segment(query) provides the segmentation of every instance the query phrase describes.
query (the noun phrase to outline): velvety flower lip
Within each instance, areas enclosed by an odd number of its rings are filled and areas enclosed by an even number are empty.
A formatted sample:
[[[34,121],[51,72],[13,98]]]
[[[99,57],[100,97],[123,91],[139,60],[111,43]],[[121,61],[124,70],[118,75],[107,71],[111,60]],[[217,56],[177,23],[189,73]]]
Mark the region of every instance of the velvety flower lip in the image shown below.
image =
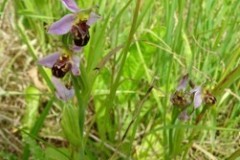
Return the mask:
[[[216,97],[215,96],[211,94],[209,90],[207,90],[203,97],[203,101],[205,104],[209,106],[214,105],[217,101]]]
[[[57,77],[52,77],[52,82],[56,89],[56,93],[55,93],[57,98],[62,100],[65,101],[69,100],[70,99],[74,96],[74,89],[72,88],[68,88],[64,85],[63,84],[60,80],[61,79],[55,78]]]
[[[183,76],[180,81],[177,87],[175,92],[171,95],[170,100],[172,104],[183,110],[184,109],[191,104],[192,100],[191,99],[191,94],[190,94],[186,91],[189,80],[189,78],[188,74],[187,74]]]
[[[72,12],[79,12],[80,10],[80,9],[74,0],[62,0],[62,2],[66,8]]]
[[[170,100],[173,105],[181,109],[182,110],[184,109],[191,104],[192,100],[191,101],[191,96],[190,94],[185,92],[181,90],[179,91],[175,91],[174,94],[171,95]]]
[[[62,78],[65,74],[66,71],[67,73],[70,69],[74,76],[79,76],[80,74],[80,68],[79,70],[80,62],[80,58],[78,56],[74,55],[61,55],[60,53],[56,52],[57,53],[50,54],[45,57],[44,57],[38,61],[38,65],[39,64],[48,68],[53,69],[51,70],[55,73],[55,70],[58,69],[59,69],[59,72],[65,72],[62,74],[64,75],[57,78]],[[57,75],[53,75],[55,76]]]

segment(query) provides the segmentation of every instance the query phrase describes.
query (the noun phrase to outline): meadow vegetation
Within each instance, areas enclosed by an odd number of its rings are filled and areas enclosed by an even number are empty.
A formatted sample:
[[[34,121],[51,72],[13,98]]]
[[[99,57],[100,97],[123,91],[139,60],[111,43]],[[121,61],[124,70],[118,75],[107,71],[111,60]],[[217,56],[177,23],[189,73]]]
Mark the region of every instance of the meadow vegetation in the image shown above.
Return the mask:
[[[76,160],[134,160],[209,159],[213,160],[224,159],[233,160],[240,157],[240,116],[240,45],[240,0],[97,0],[75,0],[81,9],[91,9],[102,17],[90,28],[90,38],[89,42],[78,55],[80,56],[80,76],[74,76],[69,72],[66,78],[75,90],[75,96],[69,100],[63,101],[56,97],[54,85],[51,81],[52,74],[50,69],[38,65],[39,59],[54,52],[62,50],[69,42],[68,37],[48,34],[48,30],[52,23],[69,13],[60,0],[0,0],[0,139],[0,159]],[[175,94],[186,94],[190,100],[186,105],[172,100]],[[204,99],[200,106],[196,107],[196,92],[193,91],[196,86],[201,86],[202,91],[199,97]],[[187,88],[188,92],[179,92],[179,84],[184,77],[188,77]],[[206,102],[205,95],[216,98],[211,104]],[[187,117],[181,119],[182,111],[186,111]]]

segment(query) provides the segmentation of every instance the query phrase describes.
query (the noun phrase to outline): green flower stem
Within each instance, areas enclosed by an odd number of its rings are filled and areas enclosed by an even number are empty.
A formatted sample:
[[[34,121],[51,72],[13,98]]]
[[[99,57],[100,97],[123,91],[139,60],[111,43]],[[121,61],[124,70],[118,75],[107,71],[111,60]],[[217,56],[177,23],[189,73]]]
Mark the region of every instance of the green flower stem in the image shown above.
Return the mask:
[[[79,92],[80,88],[78,83],[78,79],[75,77],[73,77],[73,84],[74,88],[78,103],[78,109],[79,115],[78,113],[79,119],[79,123],[80,135],[80,139],[81,143],[80,141],[79,155],[79,159],[84,159],[84,148],[85,148],[83,144],[84,144],[83,141],[84,128],[85,114],[85,109],[87,104],[86,103],[83,99],[83,97],[81,93]]]
[[[86,107],[81,94],[79,91],[80,88],[78,83],[78,79],[74,77],[73,78],[73,84],[75,92],[77,98],[78,106],[78,111],[79,123],[78,121],[79,125],[80,133],[81,144],[79,150],[80,154],[80,158],[83,158],[84,157],[84,153],[83,138],[84,127],[82,126],[84,126],[85,114],[85,109]]]
[[[174,152],[174,141],[173,143],[174,137],[174,130],[177,130],[175,129],[169,129],[169,154],[171,157]],[[180,113],[181,113],[179,109],[175,107],[174,107],[172,112],[172,116],[170,117],[172,117],[171,124],[172,125],[176,124],[176,121]]]
[[[80,133],[81,144],[79,150],[79,159],[84,159],[84,152],[85,146],[84,135],[84,131],[85,113],[87,107],[92,87],[89,86],[91,86],[89,80],[88,75],[84,66],[82,65],[80,66],[81,72],[81,76],[79,77],[74,77],[73,75],[73,84],[75,92],[77,98],[78,106],[79,125]]]

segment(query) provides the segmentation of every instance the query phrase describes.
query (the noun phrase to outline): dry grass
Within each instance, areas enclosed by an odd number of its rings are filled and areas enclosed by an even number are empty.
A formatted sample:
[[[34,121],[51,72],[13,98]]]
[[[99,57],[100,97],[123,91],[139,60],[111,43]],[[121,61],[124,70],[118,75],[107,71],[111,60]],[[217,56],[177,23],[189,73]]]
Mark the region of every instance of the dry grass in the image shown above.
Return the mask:
[[[26,104],[24,94],[25,90],[28,86],[32,85],[36,87],[42,91],[46,91],[46,87],[39,78],[36,63],[29,55],[27,47],[19,38],[18,33],[15,27],[14,14],[14,10],[12,2],[8,1],[4,11],[4,13],[0,19],[0,37],[1,41],[0,50],[0,150],[6,153],[12,153],[18,155],[22,155],[23,147],[23,143],[21,135],[21,122],[23,118]],[[66,141],[60,136],[61,132],[60,121],[61,114],[61,109],[58,107],[52,107],[52,108],[46,120],[44,128],[41,131],[40,136],[45,142],[50,143],[56,146],[64,146],[68,145]],[[43,56],[42,52],[37,45],[38,45],[37,40],[33,38],[30,42],[37,48],[39,56]],[[41,107],[45,106],[45,102],[48,101],[48,97],[42,96],[39,112],[43,109]],[[27,34],[31,35],[32,33],[28,32]],[[34,35],[30,36],[34,38]]]
[[[31,83],[27,75],[27,71],[31,68],[31,61],[27,54],[27,48],[24,46],[22,44],[18,37],[17,33],[14,28],[14,13],[12,5],[10,1],[9,1],[0,20],[0,37],[1,41],[0,52],[0,151],[9,151],[13,153],[21,154],[22,148],[22,143],[20,139],[21,138],[18,129],[20,126],[25,104],[24,97],[23,93],[25,88]]]

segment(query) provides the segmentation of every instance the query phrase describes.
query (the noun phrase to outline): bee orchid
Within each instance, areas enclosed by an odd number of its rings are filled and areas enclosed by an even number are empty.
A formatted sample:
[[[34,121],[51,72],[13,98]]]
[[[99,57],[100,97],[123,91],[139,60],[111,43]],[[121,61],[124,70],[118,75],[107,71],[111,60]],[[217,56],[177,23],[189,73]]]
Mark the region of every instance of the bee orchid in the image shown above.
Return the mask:
[[[179,117],[178,118],[185,121],[189,119],[188,109],[191,104],[193,104],[193,108],[194,110],[199,108],[200,106],[204,104],[208,106],[214,105],[216,103],[216,99],[207,89],[206,91],[200,86],[195,86],[191,80],[190,81],[188,75],[186,75],[182,77],[177,87],[175,92],[171,95],[171,99],[170,99],[173,105],[177,107],[180,111]],[[187,86],[189,85],[190,87]]]
[[[184,75],[186,76],[183,76],[179,83],[175,92],[171,95],[171,99],[170,99],[173,105],[174,105],[182,109],[182,110],[184,109],[191,104],[191,94],[190,94],[186,91],[189,80],[189,79],[188,75]]]
[[[194,100],[193,98],[194,107],[195,109],[199,107],[203,104],[208,105],[206,106],[211,106],[215,104],[217,100],[216,100],[215,96],[212,95],[208,90],[202,91],[202,89],[199,85],[197,88],[196,86],[193,90],[189,91],[193,94],[194,94]]]
[[[89,30],[90,26],[96,22],[100,17],[100,16],[93,12],[90,13],[90,15],[87,14],[88,10],[82,10],[79,8],[74,0],[61,0],[64,5],[68,10],[72,12],[72,13],[66,15],[59,20],[53,23],[50,27],[48,31],[48,33],[57,35],[61,35],[69,33],[72,35],[74,42],[75,45],[80,47],[85,46],[88,42],[90,38]]]
[[[41,65],[51,69],[52,71],[53,76],[57,77],[58,78],[63,78],[67,72],[71,71],[74,76],[76,76],[80,75],[80,71],[79,67],[80,63],[80,59],[78,56],[74,55],[62,54],[62,55],[58,52],[51,54],[39,60],[38,63]]]
[[[68,73],[70,70],[72,73],[72,75],[76,76],[80,75],[80,68],[79,70],[80,59],[79,57],[75,55],[61,54],[58,52],[51,54],[39,60],[38,63],[41,65],[51,69],[53,75],[52,78],[52,82],[55,87],[56,91],[56,97],[61,100],[66,101],[74,96],[74,90],[71,86],[67,85],[63,85],[63,82],[59,79],[64,77],[66,73]]]

